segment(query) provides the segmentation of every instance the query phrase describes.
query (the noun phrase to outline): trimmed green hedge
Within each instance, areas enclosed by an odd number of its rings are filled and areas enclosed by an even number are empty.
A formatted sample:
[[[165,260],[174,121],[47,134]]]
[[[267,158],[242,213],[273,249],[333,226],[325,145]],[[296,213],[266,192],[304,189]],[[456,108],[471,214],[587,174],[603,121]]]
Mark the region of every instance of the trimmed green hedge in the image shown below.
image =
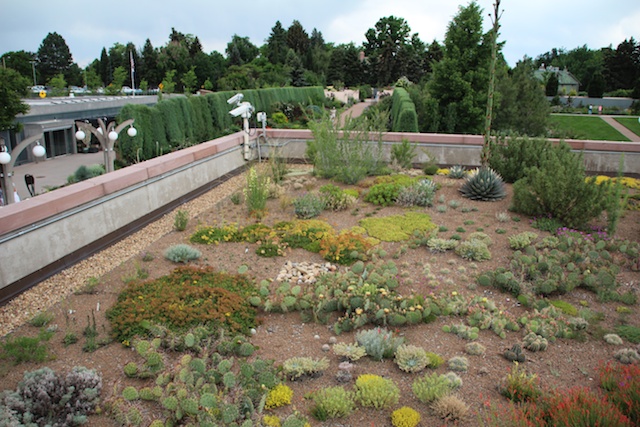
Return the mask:
[[[136,137],[132,138],[125,132],[121,132],[116,147],[119,165],[123,166],[146,160],[189,146],[195,145],[237,131],[240,127],[241,119],[233,118],[228,112],[234,107],[225,102],[238,92],[224,91],[201,96],[175,97],[165,99],[152,106],[130,104],[123,107],[116,121],[121,122],[128,119],[135,119],[134,127],[138,130]],[[277,103],[287,103],[309,105],[323,105],[325,97],[323,87],[284,87],[242,91],[245,101],[250,102],[257,111],[263,111],[270,115],[274,112],[274,108]]]
[[[396,87],[394,91],[392,98],[391,119],[392,117],[392,131],[397,132],[418,132],[418,124],[415,106],[408,93],[404,88]]]

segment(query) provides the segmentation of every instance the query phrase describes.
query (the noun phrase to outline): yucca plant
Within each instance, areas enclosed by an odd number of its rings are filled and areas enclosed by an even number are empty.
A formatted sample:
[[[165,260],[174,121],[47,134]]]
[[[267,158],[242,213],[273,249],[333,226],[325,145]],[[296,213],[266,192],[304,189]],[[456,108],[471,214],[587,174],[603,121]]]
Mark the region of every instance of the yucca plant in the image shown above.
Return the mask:
[[[466,179],[459,191],[461,192],[464,197],[474,200],[489,201],[497,201],[506,197],[505,185],[500,175],[492,169],[488,167],[482,167],[472,172]]]
[[[464,167],[460,165],[454,165],[456,166],[452,166],[449,170],[449,177],[455,179],[461,179],[465,177],[466,171]]]

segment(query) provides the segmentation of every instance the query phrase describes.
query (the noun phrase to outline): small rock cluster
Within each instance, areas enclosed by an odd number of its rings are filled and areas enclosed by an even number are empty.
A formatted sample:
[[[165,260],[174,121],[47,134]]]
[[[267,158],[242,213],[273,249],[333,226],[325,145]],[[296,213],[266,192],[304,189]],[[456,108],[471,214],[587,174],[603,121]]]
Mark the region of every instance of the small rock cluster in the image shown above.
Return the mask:
[[[279,282],[288,282],[294,284],[312,284],[316,282],[318,276],[325,273],[334,272],[337,270],[337,266],[330,263],[329,262],[320,264],[316,263],[287,261],[278,274],[275,280]]]

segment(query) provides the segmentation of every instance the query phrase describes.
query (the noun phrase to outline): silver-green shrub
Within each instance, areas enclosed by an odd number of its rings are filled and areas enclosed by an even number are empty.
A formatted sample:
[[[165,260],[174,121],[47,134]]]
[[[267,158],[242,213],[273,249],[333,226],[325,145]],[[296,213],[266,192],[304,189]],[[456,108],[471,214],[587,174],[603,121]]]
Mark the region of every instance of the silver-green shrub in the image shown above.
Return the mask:
[[[445,252],[454,249],[461,243],[457,240],[453,239],[432,238],[427,241],[427,246],[432,252],[436,252],[440,253]]]
[[[407,186],[401,188],[396,199],[396,204],[403,206],[419,206],[423,207],[432,206],[436,190],[436,185],[431,179],[423,179],[411,185]]]
[[[465,259],[476,261],[482,261],[491,259],[491,254],[486,244],[479,240],[468,240],[460,243],[455,249],[455,253]]]
[[[403,344],[403,338],[394,336],[392,332],[380,327],[367,330],[361,330],[356,333],[356,339],[357,343],[365,348],[368,355],[375,360],[379,361],[385,358],[393,357],[399,345]]]
[[[325,203],[323,199],[319,196],[313,193],[307,193],[293,200],[294,211],[297,217],[301,219],[309,219],[317,217],[322,211],[325,207]]]
[[[9,390],[0,393],[0,425],[13,426],[29,426],[43,425],[76,426],[87,422],[87,415],[93,412],[98,403],[102,385],[102,379],[96,371],[87,369],[83,367],[75,367],[65,376],[57,375],[51,368],[46,367],[25,373],[22,380],[15,391]]]
[[[202,255],[200,251],[186,244],[178,244],[170,247],[166,250],[164,254],[165,258],[173,262],[180,263],[186,263],[192,260],[198,259]]]

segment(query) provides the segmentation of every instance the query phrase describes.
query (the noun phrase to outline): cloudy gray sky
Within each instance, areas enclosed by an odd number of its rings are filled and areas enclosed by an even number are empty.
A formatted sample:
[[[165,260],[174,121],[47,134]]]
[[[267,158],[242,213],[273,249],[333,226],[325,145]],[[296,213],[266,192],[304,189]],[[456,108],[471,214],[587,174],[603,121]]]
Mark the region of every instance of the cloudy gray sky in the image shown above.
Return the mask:
[[[424,42],[443,41],[447,26],[458,11],[459,6],[469,4],[466,0],[327,0],[320,1],[288,0],[246,0],[242,1],[216,0],[115,0],[98,2],[86,0],[0,0],[0,54],[21,50],[36,52],[47,33],[56,32],[64,38],[76,62],[83,68],[100,55],[102,48],[130,42],[141,48],[148,37],[156,48],[167,43],[172,26],[181,33],[198,36],[205,52],[217,51],[223,54],[227,44],[234,34],[248,38],[259,47],[264,43],[277,20],[287,29],[294,20],[298,20],[309,34],[315,28],[322,32],[326,42],[360,44],[365,40],[364,33],[382,17],[393,16],[404,18],[412,29]],[[511,67],[525,55],[535,57],[556,47],[570,49],[585,45],[592,49],[618,44],[627,38],[640,39],[640,0],[502,0],[502,26],[499,40],[506,42],[503,52]],[[491,24],[487,15],[493,8],[493,0],[477,0],[485,13],[484,31],[488,30]]]

